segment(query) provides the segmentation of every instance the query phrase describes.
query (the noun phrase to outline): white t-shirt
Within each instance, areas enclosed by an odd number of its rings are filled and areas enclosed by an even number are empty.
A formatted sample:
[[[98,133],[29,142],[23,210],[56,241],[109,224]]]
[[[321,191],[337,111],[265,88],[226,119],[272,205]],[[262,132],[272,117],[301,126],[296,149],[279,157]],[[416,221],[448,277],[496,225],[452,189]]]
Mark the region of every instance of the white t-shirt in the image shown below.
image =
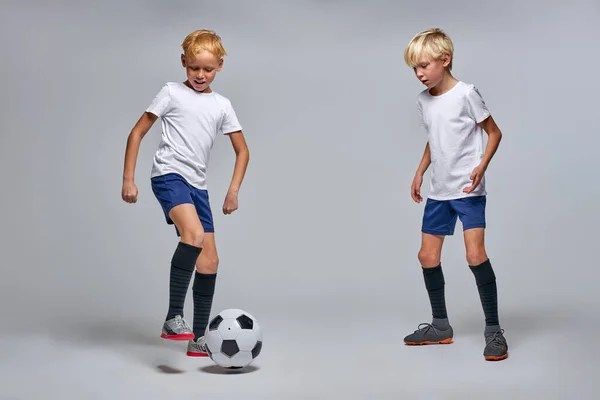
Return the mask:
[[[199,189],[207,189],[206,176],[211,151],[217,133],[226,134],[235,132],[242,129],[230,101],[223,96],[215,92],[209,93],[200,93],[179,82],[168,82],[161,89],[155,97],[146,111],[160,117],[162,121],[162,137],[154,158],[151,177],[159,176],[169,173],[177,173],[184,177],[188,183]]]
[[[428,197],[435,200],[449,200],[472,196],[486,195],[485,176],[475,190],[469,194],[463,192],[464,188],[472,184],[470,177],[474,168],[479,165],[483,157],[484,151],[483,130],[478,124],[491,115],[482,97],[475,86],[459,81],[454,87],[444,94],[437,96],[432,96],[427,89],[419,94],[417,100],[417,107],[421,123],[426,131],[430,148],[431,158],[431,179]]]

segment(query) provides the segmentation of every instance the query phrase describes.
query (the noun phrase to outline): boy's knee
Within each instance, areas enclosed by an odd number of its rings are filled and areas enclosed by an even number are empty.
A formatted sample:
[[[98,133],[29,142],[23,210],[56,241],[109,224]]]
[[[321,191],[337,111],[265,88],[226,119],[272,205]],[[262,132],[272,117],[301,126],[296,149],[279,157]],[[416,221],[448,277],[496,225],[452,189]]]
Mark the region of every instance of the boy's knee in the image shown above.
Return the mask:
[[[185,242],[194,246],[202,248],[204,243],[204,231],[201,229],[192,229],[181,232],[181,239]]]
[[[201,263],[198,263],[196,268],[199,273],[208,274],[216,274],[218,269],[219,261],[218,255],[213,257],[207,257],[203,259]]]
[[[486,261],[488,257],[487,256],[485,249],[471,249],[467,251],[466,256],[467,262],[470,266],[474,266],[479,265]]]
[[[434,252],[422,250],[418,252],[418,258],[423,268],[431,268],[435,267],[440,264],[440,255]]]

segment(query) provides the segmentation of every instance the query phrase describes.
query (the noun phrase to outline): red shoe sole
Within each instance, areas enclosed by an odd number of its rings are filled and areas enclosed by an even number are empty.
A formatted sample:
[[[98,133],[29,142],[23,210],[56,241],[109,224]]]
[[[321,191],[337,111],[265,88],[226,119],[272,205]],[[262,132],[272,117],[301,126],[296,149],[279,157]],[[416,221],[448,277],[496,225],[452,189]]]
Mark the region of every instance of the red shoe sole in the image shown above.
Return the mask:
[[[161,338],[170,340],[181,341],[187,341],[192,340],[196,337],[192,334],[191,334],[169,335],[161,334]]]
[[[187,352],[187,356],[194,357],[208,357],[208,354],[206,353],[201,353]]]

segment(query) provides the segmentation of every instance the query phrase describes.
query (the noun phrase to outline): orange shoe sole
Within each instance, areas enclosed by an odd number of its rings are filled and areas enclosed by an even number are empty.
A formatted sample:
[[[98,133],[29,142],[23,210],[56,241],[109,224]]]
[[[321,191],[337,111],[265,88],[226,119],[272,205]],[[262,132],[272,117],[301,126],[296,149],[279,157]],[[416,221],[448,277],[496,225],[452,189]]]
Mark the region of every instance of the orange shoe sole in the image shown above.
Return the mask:
[[[441,341],[434,341],[414,342],[409,342],[405,341],[405,344],[408,345],[414,346],[423,345],[444,344],[451,344],[453,341],[452,337]]]
[[[508,354],[504,354],[506,355],[498,356],[487,356],[484,358],[488,361],[500,361],[506,359],[508,356]]]

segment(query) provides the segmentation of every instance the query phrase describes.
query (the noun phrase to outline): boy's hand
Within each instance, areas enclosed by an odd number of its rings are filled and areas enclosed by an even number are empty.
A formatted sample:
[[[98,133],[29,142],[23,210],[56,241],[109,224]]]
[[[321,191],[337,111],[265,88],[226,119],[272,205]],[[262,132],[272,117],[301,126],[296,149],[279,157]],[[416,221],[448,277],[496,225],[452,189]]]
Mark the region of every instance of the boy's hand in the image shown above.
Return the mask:
[[[469,179],[473,182],[471,186],[464,188],[463,191],[465,193],[470,193],[477,188],[481,181],[483,177],[486,170],[486,167],[482,165],[478,165],[480,166],[475,167]]]
[[[122,193],[122,198],[125,202],[130,203],[136,203],[137,201],[138,193],[138,189],[134,182],[129,180],[123,182]]]
[[[223,206],[223,212],[226,216],[230,214],[238,209],[238,197],[237,193],[233,192],[228,192],[225,199]]]
[[[421,175],[417,174],[414,178],[411,187],[411,196],[414,201],[418,203],[422,202],[423,199],[420,194],[420,189],[422,184],[423,178]]]

